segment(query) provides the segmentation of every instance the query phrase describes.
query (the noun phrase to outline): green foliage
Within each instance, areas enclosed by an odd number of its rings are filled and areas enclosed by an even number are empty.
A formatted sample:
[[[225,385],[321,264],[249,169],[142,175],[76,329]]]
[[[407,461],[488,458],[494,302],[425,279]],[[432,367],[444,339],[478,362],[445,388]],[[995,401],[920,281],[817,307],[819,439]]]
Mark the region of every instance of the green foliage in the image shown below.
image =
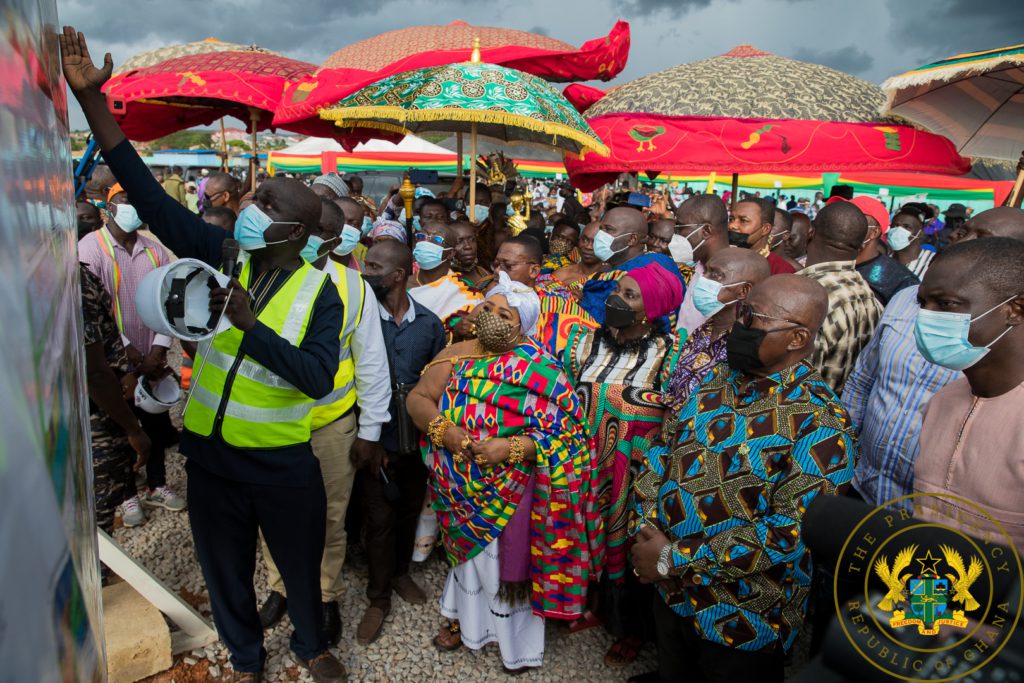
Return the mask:
[[[151,147],[155,150],[166,149],[190,149],[194,148],[207,149],[212,149],[212,135],[208,132],[186,130],[177,132],[156,140],[151,143]]]
[[[227,147],[240,149],[244,151],[248,151],[250,146],[249,143],[244,142],[240,140],[230,140],[226,143]]]

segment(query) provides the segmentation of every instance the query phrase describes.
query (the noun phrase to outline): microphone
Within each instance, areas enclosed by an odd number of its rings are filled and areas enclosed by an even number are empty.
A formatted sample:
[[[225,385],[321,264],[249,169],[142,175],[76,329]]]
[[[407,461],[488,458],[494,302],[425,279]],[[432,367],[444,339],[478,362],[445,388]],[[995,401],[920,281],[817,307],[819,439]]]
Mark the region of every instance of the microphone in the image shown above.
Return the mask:
[[[232,238],[229,238],[222,241],[222,266],[225,274],[230,278],[236,278],[240,272],[241,268],[238,259],[240,251],[240,246],[238,241]]]

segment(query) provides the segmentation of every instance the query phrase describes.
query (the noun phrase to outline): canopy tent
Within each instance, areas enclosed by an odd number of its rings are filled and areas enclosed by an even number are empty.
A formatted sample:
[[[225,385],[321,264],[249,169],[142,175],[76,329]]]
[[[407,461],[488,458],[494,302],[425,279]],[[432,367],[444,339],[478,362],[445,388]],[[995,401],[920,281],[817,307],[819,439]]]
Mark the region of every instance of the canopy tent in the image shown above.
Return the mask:
[[[373,140],[357,145],[352,152],[346,152],[340,144],[329,138],[307,138],[289,147],[270,153],[266,167],[272,172],[310,173],[384,171],[404,171],[410,168],[435,171],[454,175],[457,171],[457,155],[449,150],[412,135],[406,135],[398,144],[380,140]],[[562,162],[545,160],[514,159],[518,169],[522,176],[548,178],[567,173]]]

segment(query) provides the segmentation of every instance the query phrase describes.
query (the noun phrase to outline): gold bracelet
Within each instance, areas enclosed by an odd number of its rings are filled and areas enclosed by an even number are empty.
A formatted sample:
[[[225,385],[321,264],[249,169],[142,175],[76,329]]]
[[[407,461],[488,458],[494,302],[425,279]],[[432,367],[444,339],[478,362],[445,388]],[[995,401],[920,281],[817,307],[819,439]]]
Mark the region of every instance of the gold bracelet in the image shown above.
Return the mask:
[[[521,439],[517,436],[513,436],[508,439],[509,445],[509,454],[507,459],[507,463],[513,466],[520,464],[524,460],[525,454],[525,447]]]
[[[445,416],[440,413],[428,423],[427,432],[428,437],[435,447],[439,448],[443,446],[444,435],[450,427],[454,426],[454,423]]]

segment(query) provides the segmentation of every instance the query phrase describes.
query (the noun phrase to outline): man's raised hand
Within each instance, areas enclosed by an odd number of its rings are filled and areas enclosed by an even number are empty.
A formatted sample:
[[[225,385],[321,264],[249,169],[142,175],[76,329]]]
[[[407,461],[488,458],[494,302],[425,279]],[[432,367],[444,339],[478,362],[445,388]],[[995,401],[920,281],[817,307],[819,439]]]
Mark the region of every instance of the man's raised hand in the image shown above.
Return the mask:
[[[93,89],[98,90],[112,76],[113,62],[110,53],[105,54],[103,68],[97,68],[90,56],[84,34],[76,31],[71,26],[65,26],[59,38],[64,76],[70,89],[74,92],[81,92]]]

